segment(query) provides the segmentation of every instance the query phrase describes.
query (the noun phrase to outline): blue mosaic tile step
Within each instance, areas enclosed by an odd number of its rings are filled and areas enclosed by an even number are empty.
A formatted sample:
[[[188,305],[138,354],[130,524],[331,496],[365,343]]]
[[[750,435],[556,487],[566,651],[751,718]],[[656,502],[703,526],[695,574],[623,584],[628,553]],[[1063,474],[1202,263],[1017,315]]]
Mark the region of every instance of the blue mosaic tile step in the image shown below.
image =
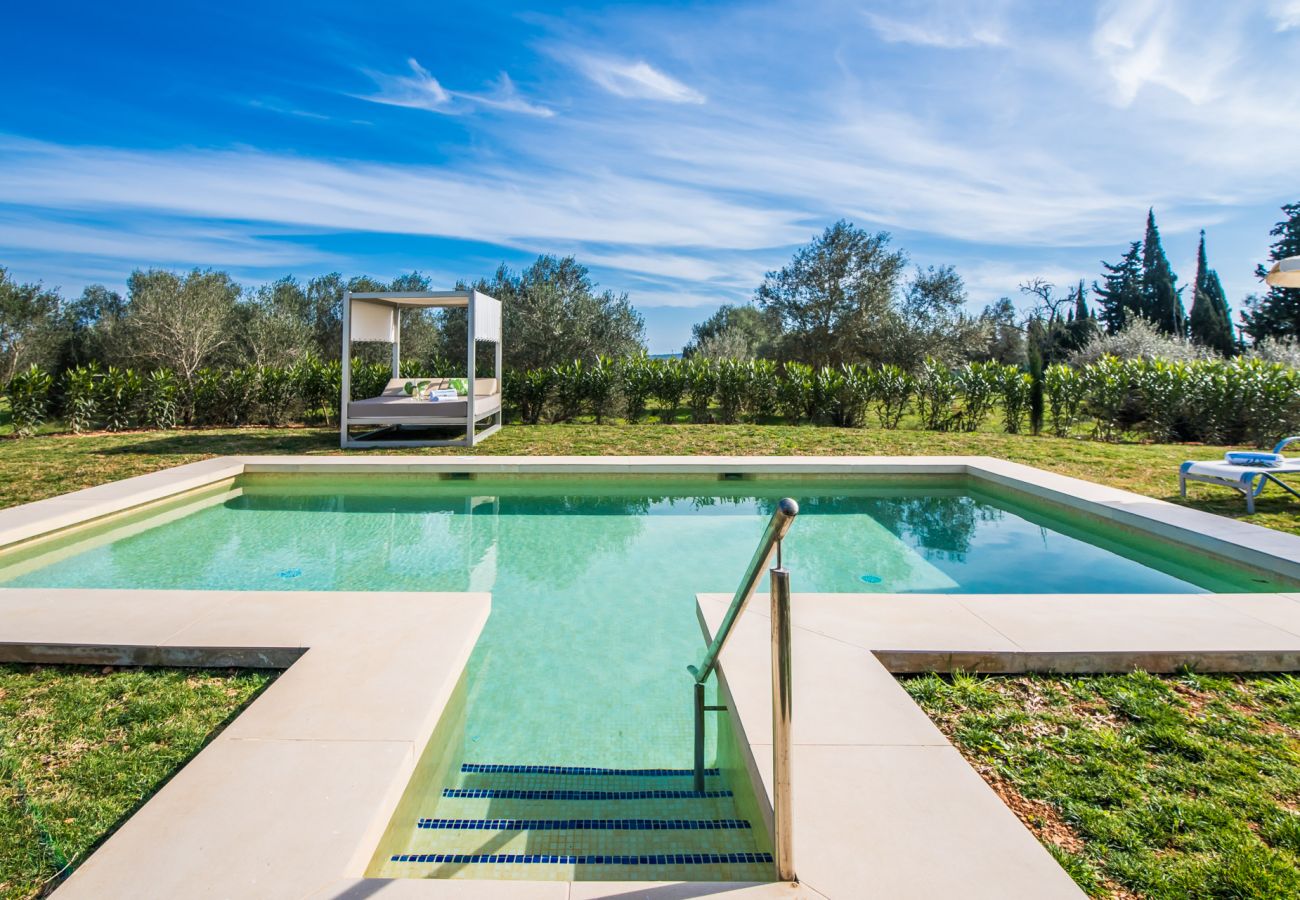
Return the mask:
[[[509,818],[481,819],[422,818],[417,823],[417,828],[428,829],[516,831],[578,830],[583,831],[608,831],[617,830],[640,831],[676,830],[727,830],[750,829],[752,825],[747,820],[735,819],[698,820],[694,819],[515,819]]]
[[[711,865],[751,863],[769,864],[774,861],[771,853],[738,852],[732,853],[672,854],[652,855],[587,855],[490,853],[486,854],[399,854],[391,856],[391,861],[407,863],[507,864],[614,865],[618,866],[657,865]]]
[[[567,800],[574,801],[597,800],[660,799],[695,799],[733,797],[732,790],[708,790],[701,792],[690,790],[641,790],[619,791],[555,790],[445,788],[441,795],[446,798],[541,800]]]
[[[541,765],[485,764],[464,763],[460,768],[461,773],[538,774],[557,775],[594,776],[661,777],[680,777],[693,775],[693,769],[648,768],[642,769],[630,769]],[[719,768],[705,769],[705,776],[719,776]]]

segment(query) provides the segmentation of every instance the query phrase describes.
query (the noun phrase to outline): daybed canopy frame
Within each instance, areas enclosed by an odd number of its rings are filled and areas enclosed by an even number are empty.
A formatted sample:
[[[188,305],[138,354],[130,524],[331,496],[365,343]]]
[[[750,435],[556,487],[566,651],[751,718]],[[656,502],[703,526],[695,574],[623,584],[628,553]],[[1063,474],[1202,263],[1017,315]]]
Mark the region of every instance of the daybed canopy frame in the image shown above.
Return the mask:
[[[425,292],[347,292],[344,296],[342,316],[342,356],[340,426],[340,447],[472,446],[502,428],[503,412],[500,400],[502,376],[502,318],[500,301],[473,289],[468,290]],[[401,310],[410,308],[464,308],[467,312],[467,395],[463,415],[412,415],[399,410],[361,415],[350,415],[352,344],[357,341],[391,343],[391,379],[401,379]],[[476,393],[476,350],[479,342],[493,343],[495,391],[486,397]],[[403,426],[464,426],[464,438],[403,440],[393,439]],[[381,427],[358,437],[349,436],[349,428],[356,425],[376,425]]]

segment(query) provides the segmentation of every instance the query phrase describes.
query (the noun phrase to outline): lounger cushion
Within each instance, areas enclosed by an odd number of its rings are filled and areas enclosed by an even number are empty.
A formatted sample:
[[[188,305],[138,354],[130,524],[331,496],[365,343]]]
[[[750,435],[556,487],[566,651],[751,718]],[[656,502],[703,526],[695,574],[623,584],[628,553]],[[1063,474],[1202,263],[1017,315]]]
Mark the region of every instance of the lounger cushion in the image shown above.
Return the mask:
[[[1300,472],[1300,460],[1287,459],[1277,466],[1243,466],[1230,463],[1225,460],[1205,461],[1191,461],[1183,463],[1180,469],[1183,475],[1202,478],[1210,478],[1225,482],[1248,482],[1262,474],[1278,475]]]

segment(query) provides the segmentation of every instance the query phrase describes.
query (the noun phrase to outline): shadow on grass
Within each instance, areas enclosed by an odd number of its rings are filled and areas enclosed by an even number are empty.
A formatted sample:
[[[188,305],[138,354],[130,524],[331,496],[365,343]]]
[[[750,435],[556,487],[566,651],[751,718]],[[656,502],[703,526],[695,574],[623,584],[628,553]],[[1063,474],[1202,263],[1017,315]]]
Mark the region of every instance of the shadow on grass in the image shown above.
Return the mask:
[[[315,429],[218,431],[191,430],[157,433],[149,438],[125,443],[100,450],[105,455],[166,455],[297,454],[338,450],[338,432],[333,429]]]

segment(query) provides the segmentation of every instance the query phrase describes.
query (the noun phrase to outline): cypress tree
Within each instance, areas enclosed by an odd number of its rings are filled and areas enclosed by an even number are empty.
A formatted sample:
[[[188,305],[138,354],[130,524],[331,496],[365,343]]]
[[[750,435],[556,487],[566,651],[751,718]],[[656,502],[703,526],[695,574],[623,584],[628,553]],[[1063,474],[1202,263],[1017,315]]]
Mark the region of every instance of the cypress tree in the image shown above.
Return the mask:
[[[1263,297],[1253,298],[1247,301],[1248,309],[1243,316],[1243,329],[1256,342],[1268,337],[1300,336],[1300,288],[1287,288],[1271,287]],[[1269,260],[1276,261],[1292,256],[1300,256],[1300,203],[1285,204],[1281,209],[1287,218],[1277,224],[1269,233],[1277,239],[1271,246]],[[1256,268],[1256,277],[1263,279],[1267,270],[1263,265]]]
[[[1085,284],[1082,278],[1074,292],[1075,304],[1067,330],[1069,335],[1069,344],[1072,349],[1080,349],[1087,345],[1099,332],[1098,325],[1087,304]]]
[[[1211,348],[1225,356],[1231,356],[1236,348],[1230,313],[1223,288],[1216,272],[1208,267],[1204,230],[1200,234],[1193,304],[1189,318],[1190,334],[1194,342]]]
[[[1155,222],[1153,209],[1149,209],[1146,231],[1142,246],[1142,279],[1143,315],[1164,333],[1182,337],[1186,337],[1186,318],[1179,291],[1176,286],[1177,277],[1174,273],[1163,250],[1158,230]]]
[[[1134,241],[1119,263],[1113,265],[1102,261],[1105,271],[1102,284],[1094,284],[1094,291],[1098,297],[1101,311],[1099,317],[1107,332],[1113,334],[1121,330],[1132,320],[1144,316],[1142,285],[1142,244]]]
[[[1030,422],[1032,434],[1039,435],[1042,428],[1044,408],[1044,368],[1041,344],[1043,337],[1041,325],[1036,318],[1030,327],[1030,339],[1028,343],[1028,365],[1031,378],[1030,391]]]

